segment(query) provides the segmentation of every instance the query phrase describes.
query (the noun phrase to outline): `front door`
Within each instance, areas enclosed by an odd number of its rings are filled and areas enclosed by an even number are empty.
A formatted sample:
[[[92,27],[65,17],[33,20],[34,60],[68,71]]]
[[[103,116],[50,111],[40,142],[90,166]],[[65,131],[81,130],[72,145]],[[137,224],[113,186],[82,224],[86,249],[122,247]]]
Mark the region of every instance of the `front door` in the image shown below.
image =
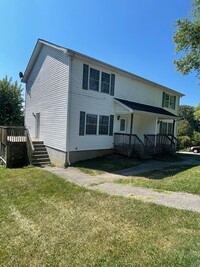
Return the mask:
[[[39,138],[40,136],[40,113],[36,113],[35,118],[35,138]]]
[[[120,132],[122,133],[126,133],[127,123],[127,118],[120,118]]]

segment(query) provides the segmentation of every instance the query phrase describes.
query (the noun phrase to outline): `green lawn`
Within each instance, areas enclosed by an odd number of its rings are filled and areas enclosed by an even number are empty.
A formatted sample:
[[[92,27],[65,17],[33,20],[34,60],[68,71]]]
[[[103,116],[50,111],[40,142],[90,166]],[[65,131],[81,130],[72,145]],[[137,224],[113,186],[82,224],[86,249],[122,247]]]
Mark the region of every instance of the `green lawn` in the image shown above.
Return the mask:
[[[150,188],[161,191],[163,190],[170,191],[179,191],[191,193],[198,194],[200,195],[200,166],[190,166],[184,165],[186,166],[178,166],[168,167],[161,170],[154,171],[145,173],[137,177],[131,177],[127,179],[121,180],[116,181],[116,183],[130,184],[130,185]]]
[[[76,186],[60,178],[41,169],[34,168],[14,169],[8,169],[0,168],[0,266],[7,267],[41,267],[45,266],[74,267],[98,266],[108,267],[112,266],[155,267],[196,267],[200,265],[200,244],[199,240],[200,232],[200,214],[187,211],[182,211],[157,205],[119,197],[113,197]]]
[[[78,162],[74,164],[73,163],[73,167],[77,167],[78,168],[83,172],[93,176],[101,174],[105,172],[114,172],[119,170],[128,168],[133,167],[139,164],[141,164],[141,160],[132,158],[128,158],[123,156],[115,155],[108,155],[110,156],[106,156],[87,160]]]

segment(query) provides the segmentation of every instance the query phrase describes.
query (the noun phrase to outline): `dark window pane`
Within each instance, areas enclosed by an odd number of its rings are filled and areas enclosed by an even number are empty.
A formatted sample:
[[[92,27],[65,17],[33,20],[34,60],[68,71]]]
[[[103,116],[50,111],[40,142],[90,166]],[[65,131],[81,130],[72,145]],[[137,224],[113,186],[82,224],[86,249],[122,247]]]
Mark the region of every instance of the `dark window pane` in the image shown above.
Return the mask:
[[[99,91],[99,80],[100,72],[98,70],[91,68],[90,69],[90,79],[89,88],[90,90]]]
[[[125,119],[121,119],[120,122],[120,131],[125,131],[125,127],[126,121]]]
[[[101,92],[108,93],[109,95],[110,85],[110,74],[103,72],[102,71],[101,82]]]
[[[99,119],[99,134],[102,135],[108,135],[109,120],[109,116],[101,116],[100,114]]]
[[[110,95],[114,96],[115,84],[115,75],[113,74],[111,74],[111,88]]]
[[[89,114],[87,114],[86,119],[86,134],[97,134],[97,115]]]

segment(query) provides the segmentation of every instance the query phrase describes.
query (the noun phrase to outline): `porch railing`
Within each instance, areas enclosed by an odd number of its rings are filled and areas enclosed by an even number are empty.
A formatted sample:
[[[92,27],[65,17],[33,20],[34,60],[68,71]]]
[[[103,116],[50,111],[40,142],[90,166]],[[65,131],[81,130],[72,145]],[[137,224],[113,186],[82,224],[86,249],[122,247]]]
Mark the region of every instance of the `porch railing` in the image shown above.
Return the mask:
[[[26,136],[26,141],[27,153],[28,159],[30,164],[32,164],[34,149],[34,148],[29,132],[27,128],[25,132]]]
[[[153,135],[144,135],[144,148],[145,154],[152,156],[155,155],[156,144],[155,140],[155,136]]]
[[[0,126],[0,160],[8,167],[16,166],[21,164],[21,162],[25,162],[26,160],[26,153],[25,144],[26,140],[25,131],[25,127],[5,126]]]
[[[114,136],[114,147],[115,151],[123,152],[122,151],[129,156],[133,154],[133,153],[136,154],[141,157],[143,153],[144,145],[143,143],[136,134],[132,134],[120,133],[115,133]]]
[[[144,141],[145,145],[151,145],[152,148],[152,150],[154,145],[154,154],[163,154],[167,153],[174,154],[176,150],[176,141],[174,140],[178,140],[172,135],[164,134],[159,134],[155,135],[154,134],[150,135],[144,135]]]
[[[176,146],[177,140],[173,135],[157,134],[158,135],[153,134],[149,135],[148,134],[144,135],[144,143],[141,141],[139,137],[135,134],[129,135],[131,134],[121,133],[115,133],[114,136],[114,149],[116,153],[122,154],[127,156],[131,156],[135,155],[140,157],[144,157],[153,156],[157,154],[174,154],[176,150]]]

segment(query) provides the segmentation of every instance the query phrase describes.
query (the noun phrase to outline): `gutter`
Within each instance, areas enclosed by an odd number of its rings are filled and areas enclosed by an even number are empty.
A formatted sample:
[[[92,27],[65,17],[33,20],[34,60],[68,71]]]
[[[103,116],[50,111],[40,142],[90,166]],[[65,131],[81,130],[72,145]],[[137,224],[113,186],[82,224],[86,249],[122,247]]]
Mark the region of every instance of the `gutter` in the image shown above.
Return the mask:
[[[71,165],[70,158],[70,103],[71,81],[71,68],[73,55],[71,54],[66,50],[64,53],[64,55],[68,56],[69,63],[68,76],[67,96],[67,117],[66,134],[66,144],[67,160],[68,165]]]

